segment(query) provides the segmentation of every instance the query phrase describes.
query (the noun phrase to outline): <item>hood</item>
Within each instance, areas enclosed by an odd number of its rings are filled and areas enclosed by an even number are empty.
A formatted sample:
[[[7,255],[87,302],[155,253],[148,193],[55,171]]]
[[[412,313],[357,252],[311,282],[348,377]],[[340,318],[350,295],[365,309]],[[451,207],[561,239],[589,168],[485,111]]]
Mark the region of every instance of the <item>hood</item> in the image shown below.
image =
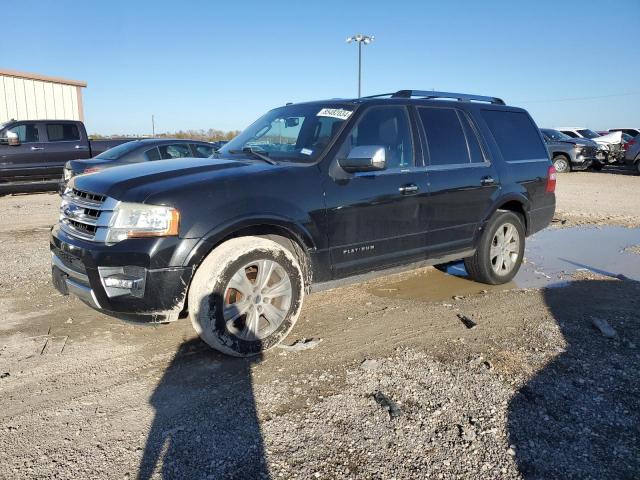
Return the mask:
[[[622,132],[617,131],[619,132],[612,132],[612,133],[593,139],[598,143],[615,144],[623,142],[622,141]]]
[[[120,200],[135,202],[142,202],[150,195],[174,188],[188,188],[192,184],[210,181],[217,177],[222,177],[239,172],[262,171],[281,167],[246,159],[180,158],[181,159],[164,160],[122,165],[117,168],[110,168],[94,173],[72,178],[73,186],[81,190],[104,195]]]
[[[597,143],[593,140],[584,138],[571,138],[573,139],[562,140],[562,142],[587,146],[596,147]]]
[[[563,145],[580,145],[592,147],[597,147],[597,143],[592,140],[584,138],[567,138],[569,139],[559,140],[553,139],[548,142],[548,144]]]

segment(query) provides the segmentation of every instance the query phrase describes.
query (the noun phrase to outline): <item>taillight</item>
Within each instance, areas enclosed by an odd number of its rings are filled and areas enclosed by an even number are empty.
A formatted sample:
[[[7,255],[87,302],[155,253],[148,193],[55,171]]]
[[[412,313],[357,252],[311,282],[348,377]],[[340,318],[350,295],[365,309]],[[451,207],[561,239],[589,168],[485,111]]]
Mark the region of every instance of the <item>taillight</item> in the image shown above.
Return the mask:
[[[548,174],[547,178],[546,191],[548,193],[554,193],[555,191],[556,186],[557,172],[554,166],[550,166],[548,169]]]

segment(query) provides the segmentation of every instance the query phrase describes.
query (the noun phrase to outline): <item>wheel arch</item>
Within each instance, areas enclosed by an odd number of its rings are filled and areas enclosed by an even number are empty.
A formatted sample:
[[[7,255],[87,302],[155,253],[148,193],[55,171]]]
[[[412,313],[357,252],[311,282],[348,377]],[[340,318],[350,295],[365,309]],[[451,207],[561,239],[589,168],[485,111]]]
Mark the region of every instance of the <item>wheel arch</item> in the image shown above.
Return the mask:
[[[302,226],[292,221],[276,217],[266,217],[264,218],[248,218],[234,221],[210,231],[192,250],[185,261],[185,266],[189,266],[196,270],[202,262],[215,248],[229,239],[244,236],[256,236],[268,238],[285,247],[291,249],[298,258],[304,271],[305,283],[310,283],[312,274],[309,252],[316,249],[316,245],[310,232]]]
[[[523,219],[526,234],[529,235],[530,223],[530,217],[529,213],[530,207],[530,200],[522,194],[512,193],[512,194],[499,198],[492,207],[489,212],[483,220],[483,227],[494,213],[499,210],[511,211],[520,215]]]

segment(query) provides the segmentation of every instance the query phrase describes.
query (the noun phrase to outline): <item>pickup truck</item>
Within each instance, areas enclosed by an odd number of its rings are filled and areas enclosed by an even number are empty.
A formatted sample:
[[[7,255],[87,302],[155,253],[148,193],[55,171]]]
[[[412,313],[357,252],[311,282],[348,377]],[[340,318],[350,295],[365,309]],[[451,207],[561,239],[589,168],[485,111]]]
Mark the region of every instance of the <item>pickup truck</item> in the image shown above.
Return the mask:
[[[130,141],[130,139],[96,140],[89,140],[84,124],[79,121],[57,120],[11,120],[0,125],[0,194],[15,192],[22,192],[57,188],[65,164],[68,160],[91,158],[117,145]]]

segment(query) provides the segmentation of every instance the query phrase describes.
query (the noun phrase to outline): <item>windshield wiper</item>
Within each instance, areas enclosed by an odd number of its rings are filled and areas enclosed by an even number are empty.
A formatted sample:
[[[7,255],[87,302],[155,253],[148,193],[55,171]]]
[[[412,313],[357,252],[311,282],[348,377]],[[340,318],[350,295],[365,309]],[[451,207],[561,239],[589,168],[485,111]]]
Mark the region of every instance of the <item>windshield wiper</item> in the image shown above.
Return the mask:
[[[229,153],[233,154],[246,153],[253,155],[254,157],[262,160],[272,165],[277,165],[277,163],[266,155],[259,152],[250,147],[245,147],[240,150],[229,150]]]

